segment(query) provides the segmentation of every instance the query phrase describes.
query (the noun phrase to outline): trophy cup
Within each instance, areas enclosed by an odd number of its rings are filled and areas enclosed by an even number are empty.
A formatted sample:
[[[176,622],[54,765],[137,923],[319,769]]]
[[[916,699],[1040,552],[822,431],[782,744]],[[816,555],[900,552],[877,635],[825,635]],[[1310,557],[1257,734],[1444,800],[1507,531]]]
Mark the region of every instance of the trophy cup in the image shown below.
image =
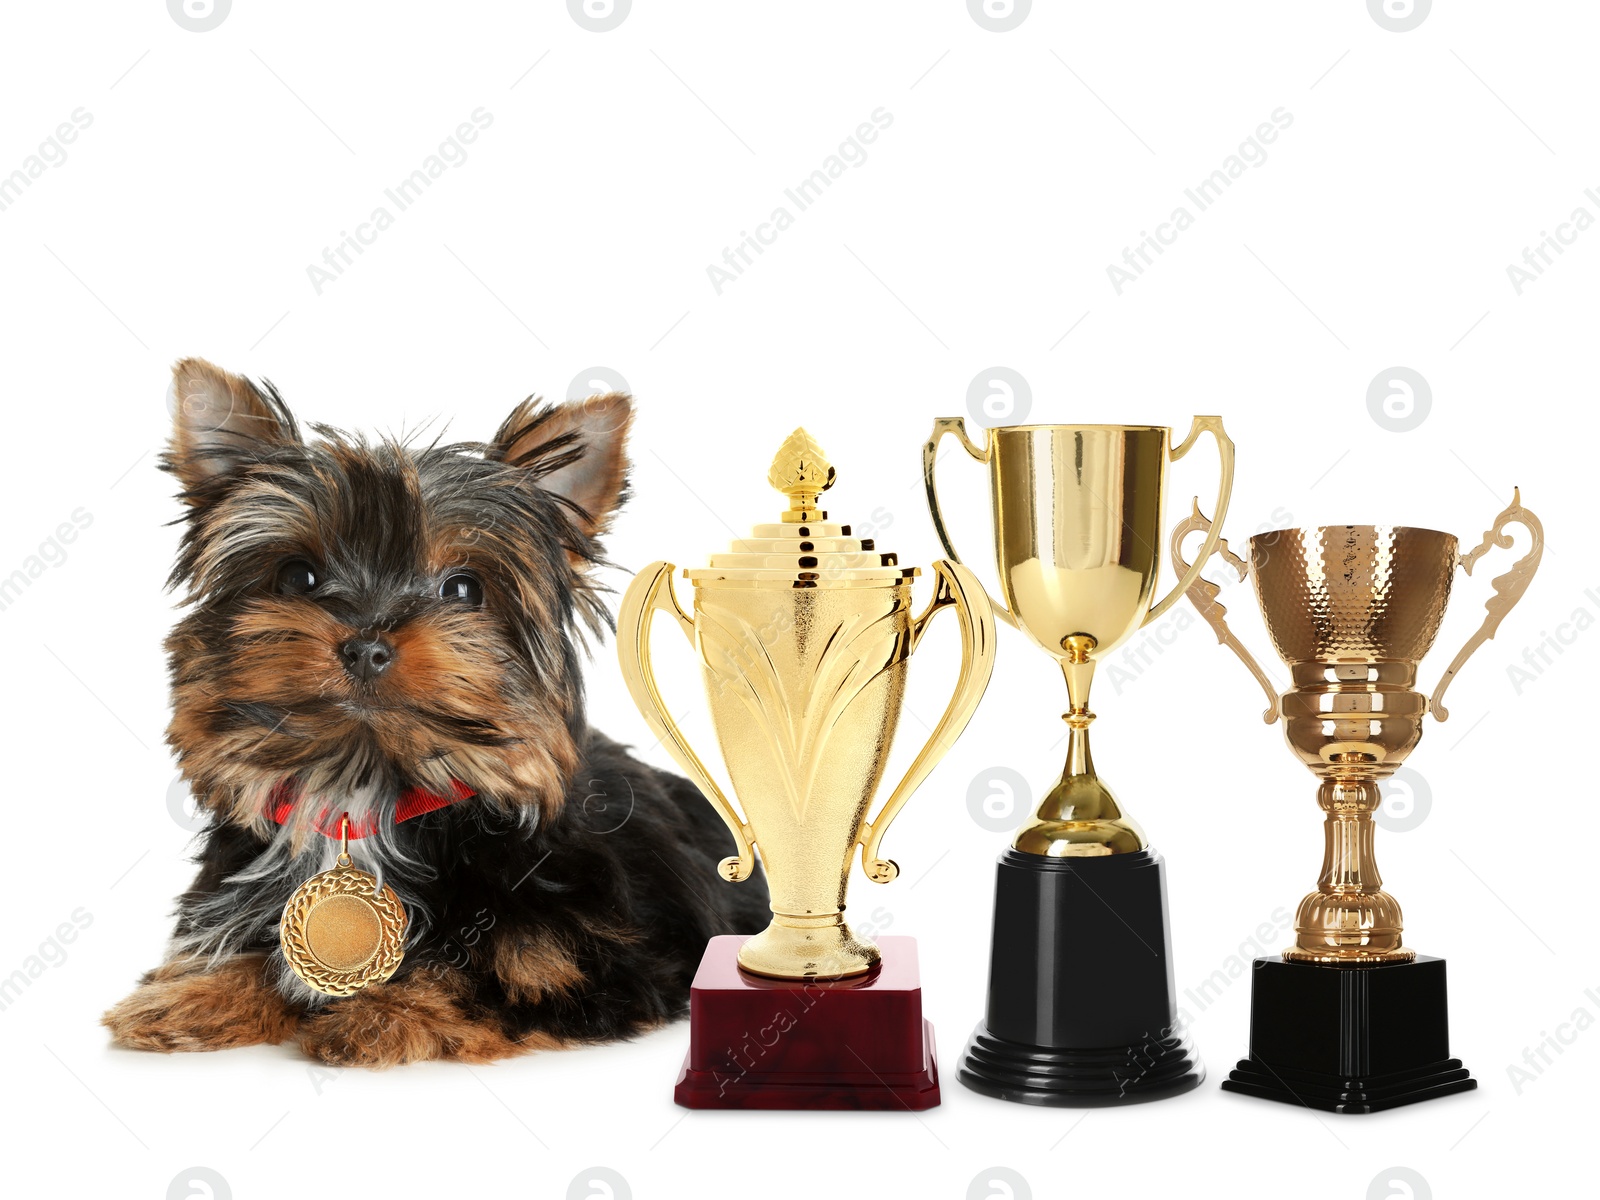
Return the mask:
[[[914,568],[905,568],[815,507],[835,474],[810,436],[797,429],[778,452],[767,478],[789,501],[779,523],[763,524],[703,568],[684,571],[693,586],[693,615],[680,608],[671,584],[672,563],[654,562],[634,579],[620,608],[618,638],[623,676],[648,725],[727,823],[738,852],[719,865],[724,880],[743,881],[754,871],[753,845],[760,847],[771,894],[772,922],[755,936],[712,938],[691,989],[691,1046],[674,1095],[684,1107],[924,1109],[940,1103],[932,1027],[923,1018],[914,938],[885,936],[879,946],[845,922],[845,896],[855,847],[870,880],[887,884],[900,868],[880,855],[883,836],[903,805],[964,729],[993,670],[994,621],[982,585],[961,565],[937,560],[933,598],[919,616],[911,612]],[[875,818],[866,819],[900,716],[910,658],[935,614],[953,607],[962,635],[962,664],[954,693],[930,738]],[[664,609],[691,641],[702,664],[711,717],[742,817],[680,733],[658,689],[648,650],[652,617]]]
[[[1295,945],[1253,963],[1250,1053],[1221,1085],[1226,1090],[1342,1113],[1372,1112],[1472,1089],[1477,1083],[1448,1051],[1446,962],[1403,946],[1401,907],[1383,888],[1374,859],[1373,814],[1382,801],[1378,782],[1392,775],[1421,739],[1425,711],[1447,720],[1443,697],[1452,678],[1525,593],[1543,552],[1542,525],[1521,503],[1519,490],[1474,551],[1459,556],[1456,536],[1432,530],[1400,526],[1337,526],[1284,530],[1252,536],[1248,566],[1219,542],[1215,548],[1242,579],[1250,573],[1270,639],[1291,672],[1292,689],[1278,696],[1254,659],[1228,628],[1217,585],[1198,579],[1187,593],[1203,617],[1254,674],[1269,698],[1266,723],[1282,718],[1289,748],[1319,777],[1318,802],[1326,814],[1324,859],[1318,886],[1297,907]],[[1494,582],[1485,621],[1448,666],[1430,698],[1415,689],[1418,665],[1436,638],[1458,564],[1467,574],[1490,547],[1510,548],[1506,525],[1520,523],[1532,537],[1528,552]],[[1173,559],[1182,563],[1181,540],[1193,531],[1216,532],[1198,508],[1173,534]]]
[[[936,532],[948,556],[959,563],[941,513],[933,479],[939,441],[948,433],[989,470],[995,550],[1004,604],[992,599],[996,613],[1059,661],[1067,684],[1067,756],[1062,775],[998,861],[987,1012],[968,1047],[957,1077],[970,1089],[1002,1099],[1045,1105],[1108,1105],[1157,1099],[1190,1090],[1203,1079],[1203,1067],[1178,1028],[1162,861],[1096,771],[1089,749],[1089,687],[1097,663],[1179,599],[1198,575],[1191,567],[1165,597],[1153,604],[1159,569],[1167,466],[1188,452],[1209,431],[1222,459],[1217,510],[1226,511],[1233,480],[1233,445],[1216,416],[1202,416],[1175,449],[1167,427],[1039,425],[988,429],[982,447],[969,441],[961,418],[938,419],[923,453],[927,497]]]

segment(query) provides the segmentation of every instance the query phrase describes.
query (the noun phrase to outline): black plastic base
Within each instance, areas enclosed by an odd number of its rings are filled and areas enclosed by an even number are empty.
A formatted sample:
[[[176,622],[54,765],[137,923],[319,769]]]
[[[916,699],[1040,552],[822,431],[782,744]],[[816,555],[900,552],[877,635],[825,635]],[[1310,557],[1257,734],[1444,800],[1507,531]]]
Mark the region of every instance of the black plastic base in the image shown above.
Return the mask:
[[[1038,1105],[1090,1107],[1137,1103],[1170,1097],[1196,1088],[1204,1080],[1204,1071],[1188,1038],[1173,1034],[1166,1039],[1101,1050],[1053,1050],[995,1039],[981,1023],[973,1036],[958,1072],[959,1081],[973,1091],[999,1099]]]
[[[976,1030],[956,1073],[961,1083],[980,1094],[1023,1103],[1065,1106],[1102,1106],[1155,1100],[1189,1091],[1201,1083],[1205,1072],[1188,1039],[1177,1028],[1162,860],[1152,851],[1092,858],[1046,858],[1009,849],[999,858],[987,1015]]]
[[[1458,1059],[1449,1057],[1446,972],[1444,959],[1421,955],[1414,962],[1364,966],[1344,966],[1291,962],[1274,957],[1259,958],[1253,963],[1250,1058],[1241,1061],[1221,1087],[1228,1091],[1339,1113],[1369,1113],[1474,1089],[1478,1086]]]

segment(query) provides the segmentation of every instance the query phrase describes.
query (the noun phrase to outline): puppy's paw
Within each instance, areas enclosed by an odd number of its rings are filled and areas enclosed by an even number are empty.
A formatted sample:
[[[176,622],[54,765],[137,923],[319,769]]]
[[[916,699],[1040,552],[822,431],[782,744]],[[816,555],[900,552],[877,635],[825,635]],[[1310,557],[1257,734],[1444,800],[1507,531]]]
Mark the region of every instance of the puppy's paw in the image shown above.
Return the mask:
[[[149,973],[138,988],[101,1017],[117,1043],[130,1048],[164,1052],[216,1050],[258,1044],[278,1044],[291,1036],[301,1012],[267,982],[263,956],[240,956],[211,969],[190,961],[173,961]]]
[[[372,985],[353,995],[333,1001],[324,1011],[308,1017],[299,1028],[298,1043],[307,1055],[332,1065],[382,1068],[435,1058],[480,1063],[557,1045],[554,1040],[539,1035],[518,1041],[508,1039],[491,1016],[473,1020],[457,1002],[465,989],[457,974],[419,971],[400,980]]]

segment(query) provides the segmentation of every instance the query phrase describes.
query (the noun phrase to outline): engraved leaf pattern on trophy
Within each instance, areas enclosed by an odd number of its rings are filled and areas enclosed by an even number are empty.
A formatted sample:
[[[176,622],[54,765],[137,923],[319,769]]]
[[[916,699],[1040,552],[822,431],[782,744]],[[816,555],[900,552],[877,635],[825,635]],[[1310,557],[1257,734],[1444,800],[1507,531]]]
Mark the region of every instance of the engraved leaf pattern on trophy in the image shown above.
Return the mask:
[[[782,781],[797,822],[804,822],[806,805],[818,767],[824,761],[828,738],[843,724],[841,717],[854,701],[877,677],[902,657],[903,626],[889,613],[868,617],[855,613],[836,626],[811,661],[809,675],[801,678],[783,674],[767,652],[765,640],[746,622],[701,611],[697,624],[702,661],[716,675],[719,686],[740,700],[768,741],[773,765]],[[739,647],[756,647],[754,654],[738,655]]]

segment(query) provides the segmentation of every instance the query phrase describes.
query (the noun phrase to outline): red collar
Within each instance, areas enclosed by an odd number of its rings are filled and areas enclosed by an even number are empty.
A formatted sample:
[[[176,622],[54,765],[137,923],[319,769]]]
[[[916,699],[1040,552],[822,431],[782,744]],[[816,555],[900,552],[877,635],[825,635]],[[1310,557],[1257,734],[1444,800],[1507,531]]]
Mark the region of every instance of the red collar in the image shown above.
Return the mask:
[[[396,800],[394,811],[394,824],[400,823],[475,796],[475,790],[453,778],[450,782],[451,796],[441,796],[416,786],[405,789]],[[293,816],[300,794],[298,782],[290,776],[275,785],[269,798],[274,821],[280,825],[287,823]],[[325,807],[313,817],[312,824],[317,831],[330,838],[339,839],[341,818],[345,815],[343,810]],[[370,835],[377,830],[377,815],[369,814],[359,822],[353,820],[349,823],[348,838],[354,840]]]

